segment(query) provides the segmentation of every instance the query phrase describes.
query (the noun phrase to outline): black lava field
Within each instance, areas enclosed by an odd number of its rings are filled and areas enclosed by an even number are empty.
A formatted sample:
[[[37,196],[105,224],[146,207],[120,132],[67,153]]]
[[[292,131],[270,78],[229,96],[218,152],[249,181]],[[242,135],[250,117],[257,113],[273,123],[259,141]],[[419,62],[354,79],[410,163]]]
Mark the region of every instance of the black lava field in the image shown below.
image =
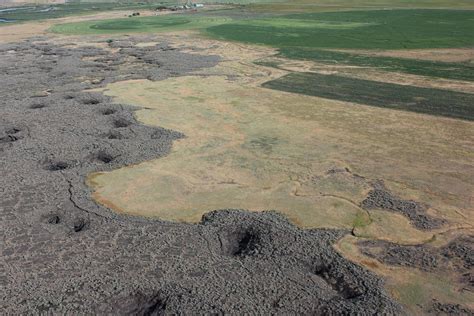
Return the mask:
[[[168,153],[174,140],[185,136],[178,132],[141,125],[134,118],[132,106],[115,103],[100,93],[88,91],[114,81],[136,79],[160,80],[217,65],[219,57],[182,53],[164,43],[153,47],[136,47],[137,42],[151,39],[130,37],[107,44],[114,50],[70,43],[54,44],[45,37],[37,37],[20,43],[0,45],[0,169],[0,228],[2,239],[0,274],[0,306],[4,314],[125,314],[148,315],[177,314],[253,314],[398,315],[403,313],[400,306],[386,294],[378,277],[345,259],[331,246],[349,231],[319,229],[301,230],[276,212],[249,213],[243,210],[221,210],[206,214],[199,224],[172,223],[118,214],[95,203],[84,179],[90,172],[110,170],[164,156]]]

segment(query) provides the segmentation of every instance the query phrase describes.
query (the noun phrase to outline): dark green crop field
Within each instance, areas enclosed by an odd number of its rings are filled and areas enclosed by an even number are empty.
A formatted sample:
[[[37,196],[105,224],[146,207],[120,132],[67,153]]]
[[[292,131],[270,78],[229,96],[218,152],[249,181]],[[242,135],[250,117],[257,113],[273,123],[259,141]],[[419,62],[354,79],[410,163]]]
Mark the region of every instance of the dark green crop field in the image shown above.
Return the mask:
[[[208,33],[221,39],[268,45],[279,48],[279,56],[294,59],[312,60],[327,64],[340,64],[379,68],[385,71],[399,72],[425,76],[457,80],[474,81],[474,63],[452,63],[388,57],[379,57],[350,53],[330,51],[332,49],[410,49],[474,47],[474,11],[466,10],[415,10],[385,10],[330,12],[306,14],[298,14],[255,19],[239,20],[207,28]]]
[[[418,75],[457,80],[474,81],[474,64],[470,63],[452,63],[435,61],[385,57],[379,57],[362,55],[358,54],[335,51],[328,51],[317,49],[313,49],[294,47],[286,47],[279,50],[280,56],[292,59],[311,60],[327,64],[340,64],[379,68],[385,71],[389,71],[406,73]]]
[[[294,47],[364,49],[405,49],[428,48],[464,47],[474,45],[474,11],[464,10],[374,10],[368,11],[329,12],[321,13],[288,15],[263,19],[250,19],[214,26],[207,29],[208,33],[222,39],[269,45],[276,47]]]
[[[357,79],[350,78],[334,75],[324,75],[313,73],[291,73],[283,77],[264,83],[263,87],[284,91],[342,101],[358,103],[377,107],[401,110],[473,121],[474,117],[474,95],[470,94],[438,89],[424,88]]]

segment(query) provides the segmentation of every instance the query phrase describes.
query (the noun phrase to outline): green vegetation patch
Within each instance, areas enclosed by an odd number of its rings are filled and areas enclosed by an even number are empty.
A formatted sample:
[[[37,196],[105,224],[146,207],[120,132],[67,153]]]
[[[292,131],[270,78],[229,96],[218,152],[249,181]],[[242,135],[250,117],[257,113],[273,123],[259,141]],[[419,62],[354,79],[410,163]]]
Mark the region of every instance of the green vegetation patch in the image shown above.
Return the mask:
[[[474,95],[471,94],[438,89],[424,88],[372,81],[350,78],[334,75],[325,75],[313,73],[291,73],[278,79],[264,83],[263,87],[284,91],[355,103],[384,108],[394,109],[467,120],[474,120]]]
[[[454,1],[450,0],[369,0],[320,0],[316,1],[312,0],[272,1],[269,3],[260,0],[251,5],[252,10],[266,12],[270,11],[275,12],[299,12],[303,13],[314,12],[324,12],[340,10],[354,10],[363,8],[368,10],[394,8],[401,9],[422,9],[420,8],[431,9],[447,8],[454,9],[474,9],[474,2],[471,0],[458,0]]]
[[[280,50],[280,56],[292,59],[311,60],[327,64],[339,64],[354,65],[364,67],[375,67],[385,71],[401,72],[418,75],[443,78],[457,80],[474,81],[474,64],[466,63],[453,63],[434,61],[387,57],[379,57],[362,55],[350,53],[305,48],[295,47],[285,47]]]
[[[384,71],[398,72],[457,80],[474,81],[474,64],[466,63],[453,63],[389,57],[380,57],[326,50],[330,49],[409,49],[459,47],[474,46],[474,11],[450,10],[418,10],[384,10],[331,12],[307,14],[297,14],[267,18],[260,18],[234,21],[226,24],[214,26],[207,29],[208,33],[222,39],[233,40],[251,43],[271,45],[280,49],[280,56],[293,59],[311,60],[327,64],[340,64],[379,68]]]
[[[59,24],[52,27],[51,31],[64,34],[100,34],[138,32],[155,32],[205,28],[214,25],[225,23],[230,19],[223,17],[218,17],[199,15],[187,15],[178,15],[156,16],[147,17],[114,19],[99,21],[89,21],[74,23]]]
[[[313,19],[305,19],[283,18],[264,18],[266,19],[254,20],[251,22],[253,26],[268,27],[288,28],[323,29],[351,29],[359,27],[369,26],[374,24],[362,22],[334,21],[321,21]]]
[[[362,228],[367,226],[372,223],[371,222],[370,218],[367,214],[362,212],[358,212],[355,217],[353,223],[353,227],[356,228]]]
[[[220,25],[213,26],[207,29],[209,34],[222,39],[269,45],[276,47],[297,47],[351,49],[401,49],[463,47],[474,45],[474,11],[464,10],[373,10],[371,11],[355,11],[300,14],[275,17],[271,19],[256,19],[242,20]]]

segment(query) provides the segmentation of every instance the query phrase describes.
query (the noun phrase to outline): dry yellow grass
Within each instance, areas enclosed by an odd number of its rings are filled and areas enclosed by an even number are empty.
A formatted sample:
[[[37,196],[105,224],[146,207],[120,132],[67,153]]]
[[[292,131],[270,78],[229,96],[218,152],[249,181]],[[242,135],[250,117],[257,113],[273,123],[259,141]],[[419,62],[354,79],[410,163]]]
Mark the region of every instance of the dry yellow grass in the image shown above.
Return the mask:
[[[96,199],[125,213],[158,217],[169,220],[198,222],[204,212],[224,208],[243,208],[256,211],[272,208],[284,213],[301,227],[356,227],[355,232],[360,235],[406,243],[424,242],[440,231],[468,225],[472,216],[473,168],[468,166],[474,155],[469,146],[474,145],[473,123],[412,113],[389,110],[269,90],[259,87],[260,83],[282,75],[284,71],[252,65],[251,60],[273,53],[265,48],[205,41],[200,45],[210,48],[207,52],[220,54],[229,60],[205,73],[215,73],[210,77],[189,76],[154,82],[144,80],[115,83],[107,87],[107,94],[116,97],[118,101],[146,107],[137,113],[138,119],[147,124],[160,126],[183,132],[188,138],[175,142],[172,152],[168,157],[92,177]],[[384,179],[391,190],[404,198],[417,200],[431,205],[430,214],[450,220],[450,225],[438,231],[423,232],[413,228],[404,216],[373,210],[371,222],[366,219],[358,223],[367,214],[358,206],[370,188],[369,179]],[[367,178],[361,181],[348,172],[327,174],[331,168],[348,169]],[[177,47],[183,37],[175,35]],[[396,230],[388,223],[397,223],[400,227]],[[227,80],[227,75],[234,75],[233,81]]]

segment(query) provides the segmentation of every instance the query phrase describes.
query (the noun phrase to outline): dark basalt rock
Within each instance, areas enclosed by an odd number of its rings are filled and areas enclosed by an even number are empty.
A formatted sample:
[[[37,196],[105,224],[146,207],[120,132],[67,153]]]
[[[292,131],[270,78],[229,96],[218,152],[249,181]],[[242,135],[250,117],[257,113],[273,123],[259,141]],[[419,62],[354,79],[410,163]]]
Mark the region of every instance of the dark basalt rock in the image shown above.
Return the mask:
[[[375,275],[341,257],[331,245],[348,232],[333,230],[302,230],[289,223],[284,217],[274,212],[252,213],[240,210],[222,210],[206,214],[200,224],[171,223],[119,214],[93,202],[85,177],[92,172],[103,171],[162,157],[168,153],[174,140],[184,137],[181,133],[139,124],[134,118],[132,108],[111,103],[111,98],[84,90],[119,80],[148,78],[155,80],[182,75],[194,70],[215,65],[220,58],[213,56],[203,56],[167,49],[165,44],[156,48],[141,48],[134,46],[141,37],[129,37],[115,40],[108,45],[119,48],[118,52],[105,51],[101,48],[51,44],[45,36],[20,43],[0,45],[0,52],[15,50],[15,54],[0,54],[0,121],[6,128],[0,127],[0,230],[3,236],[2,265],[0,277],[0,304],[3,314],[134,314],[139,315],[184,314],[317,314],[400,315],[401,307],[385,294],[381,281]],[[24,107],[34,91],[50,91],[40,99],[49,106],[34,111]],[[78,78],[106,78],[94,84]],[[143,41],[150,42],[158,39],[143,37]]]
[[[387,190],[382,182],[379,181],[374,184],[374,188],[368,194],[366,198],[361,202],[361,207],[368,209],[379,208],[399,213],[407,217],[415,227],[425,230],[429,230],[441,227],[445,222],[444,220],[426,215],[427,205],[411,200],[404,200],[395,196]]]

